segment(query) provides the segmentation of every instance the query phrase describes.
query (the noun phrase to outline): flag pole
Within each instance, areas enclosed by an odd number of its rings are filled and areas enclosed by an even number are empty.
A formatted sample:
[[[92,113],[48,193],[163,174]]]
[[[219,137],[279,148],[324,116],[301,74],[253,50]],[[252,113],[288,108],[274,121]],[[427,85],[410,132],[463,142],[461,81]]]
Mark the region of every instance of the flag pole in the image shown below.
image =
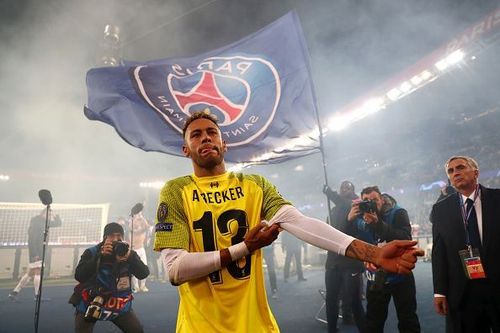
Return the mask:
[[[316,118],[318,128],[319,132],[319,142],[320,146],[319,149],[321,154],[323,169],[325,184],[327,186],[329,186],[327,173],[323,139],[323,131],[319,115],[319,110],[312,77],[311,65],[309,60],[310,58],[305,38],[302,29],[298,29],[296,28],[302,47],[304,54],[305,64],[307,68],[310,79],[309,82],[311,89],[312,97],[315,110],[314,110]],[[332,222],[330,214],[331,209],[330,202],[327,196],[327,204],[329,221],[330,225]],[[294,19],[297,22],[296,27],[300,27],[300,20],[296,11],[293,11]]]
[[[321,124],[320,118],[315,95],[314,90],[312,92],[316,107],[315,110],[315,114],[317,119],[317,123],[319,132],[319,144],[320,144],[319,148],[321,155],[323,169],[325,184],[327,186],[329,186],[326,165],[327,165],[325,155],[323,137],[323,130]],[[333,223],[330,213],[331,211],[331,207],[329,198],[326,195],[328,214],[328,219],[329,217],[328,223],[331,224]]]

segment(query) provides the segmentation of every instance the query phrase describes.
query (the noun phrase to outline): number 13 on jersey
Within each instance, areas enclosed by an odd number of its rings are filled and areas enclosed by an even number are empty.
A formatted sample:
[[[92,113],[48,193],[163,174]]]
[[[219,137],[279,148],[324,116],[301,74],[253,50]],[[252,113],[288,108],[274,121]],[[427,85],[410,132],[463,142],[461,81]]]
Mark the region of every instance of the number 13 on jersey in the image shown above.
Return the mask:
[[[249,228],[247,216],[245,211],[236,209],[224,211],[215,221],[212,211],[205,211],[202,217],[198,220],[193,222],[193,228],[196,233],[201,233],[204,252],[220,250],[222,245],[217,241],[230,237],[230,246],[242,242]],[[243,258],[233,262],[226,267],[231,276],[236,279],[248,279],[251,269],[251,253]],[[221,270],[209,274],[212,284],[223,284]]]

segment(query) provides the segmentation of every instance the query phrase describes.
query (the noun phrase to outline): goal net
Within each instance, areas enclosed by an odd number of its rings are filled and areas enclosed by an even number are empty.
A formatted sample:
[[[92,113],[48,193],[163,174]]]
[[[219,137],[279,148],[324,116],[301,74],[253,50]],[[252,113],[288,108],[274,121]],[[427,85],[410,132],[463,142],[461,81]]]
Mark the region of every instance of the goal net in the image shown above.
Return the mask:
[[[109,204],[53,204],[51,207],[53,215],[59,215],[62,221],[62,226],[49,229],[49,244],[54,245],[69,245],[98,244],[102,239],[102,234],[104,226],[108,221]],[[38,203],[16,203],[0,202],[0,246],[18,246],[27,245],[28,239],[28,228],[32,217],[40,214],[44,206]]]

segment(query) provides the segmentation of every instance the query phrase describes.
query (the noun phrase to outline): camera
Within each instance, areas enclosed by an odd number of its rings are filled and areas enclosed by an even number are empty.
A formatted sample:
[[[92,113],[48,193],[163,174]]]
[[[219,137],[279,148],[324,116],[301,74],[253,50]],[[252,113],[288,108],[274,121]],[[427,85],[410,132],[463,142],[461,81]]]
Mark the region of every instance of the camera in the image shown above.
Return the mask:
[[[102,307],[104,303],[104,298],[100,296],[96,296],[90,304],[87,309],[84,316],[84,320],[88,322],[95,322],[100,318],[102,311]]]
[[[126,243],[121,241],[116,241],[114,242],[113,243],[113,254],[117,256],[125,256],[129,250],[129,244]]]
[[[365,213],[372,213],[376,212],[377,206],[375,201],[368,200],[364,200],[360,202],[359,203],[359,209],[362,214]]]

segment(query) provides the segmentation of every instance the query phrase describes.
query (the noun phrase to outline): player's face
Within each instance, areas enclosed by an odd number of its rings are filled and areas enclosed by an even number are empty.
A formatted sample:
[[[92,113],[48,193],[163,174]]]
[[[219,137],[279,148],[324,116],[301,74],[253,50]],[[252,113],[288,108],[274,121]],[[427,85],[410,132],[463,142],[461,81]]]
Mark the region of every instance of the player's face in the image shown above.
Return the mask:
[[[226,145],[222,139],[220,130],[213,122],[207,119],[200,118],[189,124],[185,134],[185,143],[183,147],[184,156],[191,158],[196,165],[202,168],[211,169],[223,162]]]
[[[449,178],[451,183],[456,189],[461,190],[473,190],[477,183],[479,172],[480,171],[476,170],[469,165],[466,160],[462,159],[455,159],[448,164],[447,171],[448,178]]]

